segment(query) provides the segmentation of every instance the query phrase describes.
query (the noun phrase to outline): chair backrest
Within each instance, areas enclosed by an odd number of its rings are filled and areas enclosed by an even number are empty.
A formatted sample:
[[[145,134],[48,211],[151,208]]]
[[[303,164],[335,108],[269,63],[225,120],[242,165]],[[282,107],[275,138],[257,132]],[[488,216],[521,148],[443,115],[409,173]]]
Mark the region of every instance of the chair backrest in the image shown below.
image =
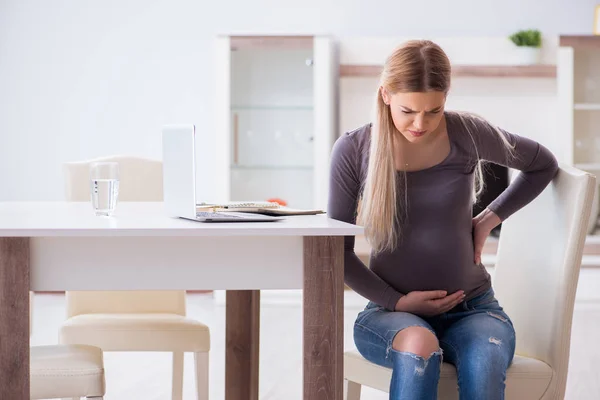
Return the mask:
[[[163,200],[162,162],[138,157],[118,156],[112,156],[77,162],[64,163],[65,185],[65,194],[68,201],[90,201],[89,173],[91,164],[95,162],[117,162],[119,166],[119,194],[118,201],[158,202]]]
[[[163,200],[162,173],[162,162],[138,157],[118,156],[112,156],[77,162],[64,163],[66,201],[90,201],[89,169],[92,163],[100,161],[119,162],[119,193],[118,202],[127,201],[146,202]],[[185,291],[67,291],[66,296],[68,317],[90,313],[172,313],[182,315],[186,315]]]
[[[516,332],[517,354],[542,360],[551,366],[555,373],[551,385],[555,386],[551,392],[565,394],[573,310],[588,222],[596,183],[595,176],[566,165],[560,165],[560,170],[548,187],[531,203],[507,219],[503,224],[499,242],[498,253],[493,284],[499,300],[515,325]]]
[[[83,314],[106,313],[117,313],[121,314],[126,313],[152,313],[185,315],[186,307],[185,291],[69,291],[66,293],[67,317],[71,317]]]

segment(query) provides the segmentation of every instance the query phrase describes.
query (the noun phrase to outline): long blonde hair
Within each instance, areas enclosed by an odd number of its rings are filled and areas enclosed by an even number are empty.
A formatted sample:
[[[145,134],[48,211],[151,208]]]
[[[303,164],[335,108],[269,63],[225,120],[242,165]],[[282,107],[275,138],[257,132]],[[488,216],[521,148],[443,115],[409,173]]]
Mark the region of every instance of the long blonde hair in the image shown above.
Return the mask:
[[[397,130],[393,121],[390,108],[383,100],[381,88],[391,94],[401,92],[423,92],[434,91],[448,93],[451,79],[451,64],[445,52],[436,44],[427,40],[411,40],[396,49],[387,59],[380,77],[380,84],[376,96],[376,113],[371,130],[368,170],[358,209],[357,222],[365,228],[365,235],[374,253],[394,250],[401,235],[402,222],[406,216],[407,208],[406,185],[406,172],[398,174],[394,162],[393,141]],[[499,135],[507,150],[507,156],[512,156],[512,146],[501,131],[473,113],[455,112],[464,130],[468,132],[477,152],[477,145],[473,133],[482,122]],[[484,189],[483,172],[483,162],[477,153],[473,198],[475,202]],[[404,197],[402,208],[397,200]],[[399,186],[404,186],[404,191],[399,190]],[[398,185],[398,179],[402,184]]]

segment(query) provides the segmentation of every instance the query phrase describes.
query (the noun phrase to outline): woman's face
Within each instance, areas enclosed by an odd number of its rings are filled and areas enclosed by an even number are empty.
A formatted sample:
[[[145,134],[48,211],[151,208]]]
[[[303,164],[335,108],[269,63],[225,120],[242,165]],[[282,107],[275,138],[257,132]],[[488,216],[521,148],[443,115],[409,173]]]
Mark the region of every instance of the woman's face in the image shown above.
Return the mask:
[[[400,93],[390,94],[381,87],[381,91],[384,102],[390,106],[391,113],[394,124],[396,128],[410,143],[417,143],[426,141],[430,134],[437,129],[442,119],[446,98],[445,92],[420,92]]]

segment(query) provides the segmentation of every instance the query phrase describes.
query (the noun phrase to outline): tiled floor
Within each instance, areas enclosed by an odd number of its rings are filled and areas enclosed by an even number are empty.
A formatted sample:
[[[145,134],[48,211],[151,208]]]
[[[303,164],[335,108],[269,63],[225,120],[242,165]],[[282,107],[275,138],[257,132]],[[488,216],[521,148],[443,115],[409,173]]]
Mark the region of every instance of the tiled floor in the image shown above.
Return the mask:
[[[265,302],[261,307],[260,400],[300,400],[302,384],[301,345],[301,308],[299,303],[274,304]],[[107,388],[106,400],[166,400],[170,398],[171,357],[166,353],[105,353]],[[577,304],[574,318],[567,400],[600,400],[600,349],[597,342],[600,337],[600,304]],[[210,295],[202,294],[188,295],[188,315],[210,325],[212,338],[210,400],[224,400],[224,334],[225,320],[224,307]],[[56,343],[58,328],[64,317],[64,295],[36,294],[34,306],[32,345]],[[352,348],[352,323],[360,308],[353,293],[347,293],[345,317],[345,348]],[[187,353],[185,360],[184,399],[194,399],[193,356]],[[362,400],[387,400],[387,394],[364,387]]]

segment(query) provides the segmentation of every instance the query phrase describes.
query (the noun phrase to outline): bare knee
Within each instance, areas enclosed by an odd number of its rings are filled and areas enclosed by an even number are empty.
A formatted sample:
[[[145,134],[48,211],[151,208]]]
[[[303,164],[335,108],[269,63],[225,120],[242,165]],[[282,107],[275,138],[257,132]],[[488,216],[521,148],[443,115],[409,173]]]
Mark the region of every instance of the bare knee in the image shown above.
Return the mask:
[[[410,327],[404,329],[397,333],[393,340],[392,347],[394,350],[413,353],[427,359],[433,353],[439,350],[439,343],[435,335],[427,329],[422,327]]]

